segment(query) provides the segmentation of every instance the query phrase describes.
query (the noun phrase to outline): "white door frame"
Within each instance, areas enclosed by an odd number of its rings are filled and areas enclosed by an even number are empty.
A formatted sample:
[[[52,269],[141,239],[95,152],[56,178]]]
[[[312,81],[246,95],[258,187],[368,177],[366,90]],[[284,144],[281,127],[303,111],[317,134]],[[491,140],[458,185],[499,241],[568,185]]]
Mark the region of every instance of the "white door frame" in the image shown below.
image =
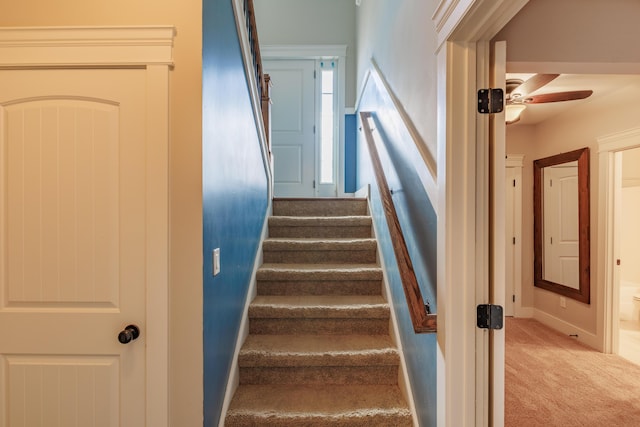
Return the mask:
[[[146,217],[147,231],[146,275],[147,279],[146,299],[147,306],[145,335],[146,339],[146,418],[147,426],[168,427],[168,331],[169,327],[168,310],[168,169],[169,135],[169,69],[173,66],[172,49],[175,30],[173,26],[153,26],[133,27],[56,27],[0,28],[0,68],[22,69],[73,68],[141,68],[146,70],[147,90],[146,109],[147,113],[146,130],[147,161],[146,176],[147,187],[146,200],[147,210]]]
[[[308,59],[318,60],[336,58],[338,63],[337,68],[337,103],[338,107],[335,118],[338,125],[338,144],[337,149],[334,154],[334,159],[336,182],[336,191],[338,197],[345,197],[345,170],[344,166],[345,152],[345,96],[346,74],[346,57],[347,45],[260,45],[261,54],[262,60],[276,60],[281,59],[285,60]],[[319,132],[316,132],[315,153],[317,158],[318,140]],[[316,183],[319,183],[319,171],[316,167]],[[318,194],[318,186],[317,184],[315,193]],[[316,125],[318,125],[317,120],[318,114],[316,114]]]
[[[603,260],[602,273],[605,286],[598,289],[598,299],[605,302],[598,308],[598,319],[604,319],[598,323],[598,328],[602,327],[604,331],[598,331],[598,335],[603,337],[602,349],[606,353],[611,353],[617,351],[619,330],[618,325],[619,300],[618,295],[619,290],[615,284],[618,271],[616,264],[617,253],[616,248],[619,243],[614,225],[615,221],[615,205],[620,202],[619,195],[616,194],[621,171],[621,166],[617,154],[625,150],[640,147],[640,128],[635,128],[598,138],[598,163],[599,167],[598,206],[597,260]]]
[[[488,41],[528,2],[526,0],[441,0],[433,15],[438,40],[437,61],[437,117],[438,245],[438,281],[439,332],[438,337],[438,426],[457,426],[489,425],[489,397],[480,390],[489,388],[489,342],[476,339],[476,304],[488,296],[489,284],[487,279],[490,259],[480,257],[489,242],[489,224],[485,214],[489,201],[488,188],[476,198],[476,182],[489,182],[488,162],[476,163],[476,155],[488,145],[488,119],[477,118],[476,91],[482,80],[489,87],[489,56]]]

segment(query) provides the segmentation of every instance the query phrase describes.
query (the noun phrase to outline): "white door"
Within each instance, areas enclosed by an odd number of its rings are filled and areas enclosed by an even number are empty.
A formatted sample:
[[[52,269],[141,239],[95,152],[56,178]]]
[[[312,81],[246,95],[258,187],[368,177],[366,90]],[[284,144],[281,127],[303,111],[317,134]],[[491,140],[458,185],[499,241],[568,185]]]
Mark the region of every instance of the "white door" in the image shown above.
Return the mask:
[[[146,229],[149,218],[146,203],[146,86],[144,69],[100,70],[56,69],[50,70],[0,70],[0,155],[2,170],[0,177],[0,353],[0,427],[138,427],[146,425],[146,326],[147,257],[150,241]],[[140,338],[125,345],[117,340],[118,333],[131,323],[137,325],[141,331]]]
[[[543,202],[545,226],[543,231],[544,239],[543,251],[544,259],[544,279],[561,284],[579,290],[579,229],[577,220],[578,216],[578,185],[577,162],[572,162],[555,167],[548,167],[544,169],[544,198]]]
[[[272,84],[272,150],[274,161],[274,196],[279,197],[314,197],[316,193],[315,170],[316,135],[315,130],[315,64],[315,60],[269,60],[264,62],[265,72],[270,75]]]
[[[505,303],[504,312],[505,316],[514,316],[515,285],[516,281],[514,263],[515,265],[515,237],[516,233],[515,226],[515,197],[516,189],[515,182],[517,174],[515,168],[507,167],[505,173],[505,266]]]

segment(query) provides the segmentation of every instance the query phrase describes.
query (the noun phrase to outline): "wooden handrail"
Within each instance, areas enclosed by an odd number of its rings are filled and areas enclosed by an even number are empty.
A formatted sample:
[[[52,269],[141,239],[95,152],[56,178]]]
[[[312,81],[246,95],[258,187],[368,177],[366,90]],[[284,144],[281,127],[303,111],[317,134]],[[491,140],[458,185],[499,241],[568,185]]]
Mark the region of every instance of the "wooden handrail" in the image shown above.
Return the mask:
[[[372,113],[361,111],[360,116],[362,121],[365,138],[368,146],[381,199],[400,275],[414,330],[417,333],[432,333],[437,331],[437,315],[429,313],[422,296],[409,254],[392,198],[374,140],[369,122]]]
[[[258,34],[253,0],[244,0],[244,9],[245,21],[247,28],[253,62],[253,67],[257,84],[258,94],[260,98],[263,121],[269,152],[271,152],[270,145],[271,137],[270,133],[271,113],[271,99],[270,88],[271,84],[269,75],[264,73],[260,51]]]

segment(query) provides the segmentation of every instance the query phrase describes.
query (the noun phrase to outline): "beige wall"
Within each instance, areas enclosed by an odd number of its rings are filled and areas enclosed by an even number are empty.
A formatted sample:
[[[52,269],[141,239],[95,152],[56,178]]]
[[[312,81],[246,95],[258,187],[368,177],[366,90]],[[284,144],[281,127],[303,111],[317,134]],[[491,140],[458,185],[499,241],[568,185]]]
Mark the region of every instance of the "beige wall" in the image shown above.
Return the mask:
[[[593,64],[602,73],[604,69],[640,63],[640,51],[637,47],[639,29],[637,21],[640,14],[640,2],[633,0],[531,0],[524,7],[496,37],[496,40],[508,40],[508,59],[511,65],[548,62]],[[515,70],[511,72],[530,72],[531,70]]]
[[[178,427],[202,426],[202,334],[201,193],[201,0],[149,0],[100,2],[88,0],[0,0],[0,27],[31,26],[153,25],[174,25],[177,29],[174,52],[175,69],[171,71],[170,94],[171,118],[170,187],[170,251],[171,290],[170,299],[170,399],[171,425]]]

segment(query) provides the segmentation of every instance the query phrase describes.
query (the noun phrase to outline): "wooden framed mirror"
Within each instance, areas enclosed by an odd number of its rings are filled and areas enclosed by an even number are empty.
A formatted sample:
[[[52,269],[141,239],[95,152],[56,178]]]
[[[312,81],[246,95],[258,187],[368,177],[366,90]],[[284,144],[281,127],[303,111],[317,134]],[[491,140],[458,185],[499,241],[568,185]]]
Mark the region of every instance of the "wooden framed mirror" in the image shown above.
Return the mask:
[[[589,147],[540,159],[534,161],[534,285],[587,304],[590,304],[590,197],[589,174]]]

